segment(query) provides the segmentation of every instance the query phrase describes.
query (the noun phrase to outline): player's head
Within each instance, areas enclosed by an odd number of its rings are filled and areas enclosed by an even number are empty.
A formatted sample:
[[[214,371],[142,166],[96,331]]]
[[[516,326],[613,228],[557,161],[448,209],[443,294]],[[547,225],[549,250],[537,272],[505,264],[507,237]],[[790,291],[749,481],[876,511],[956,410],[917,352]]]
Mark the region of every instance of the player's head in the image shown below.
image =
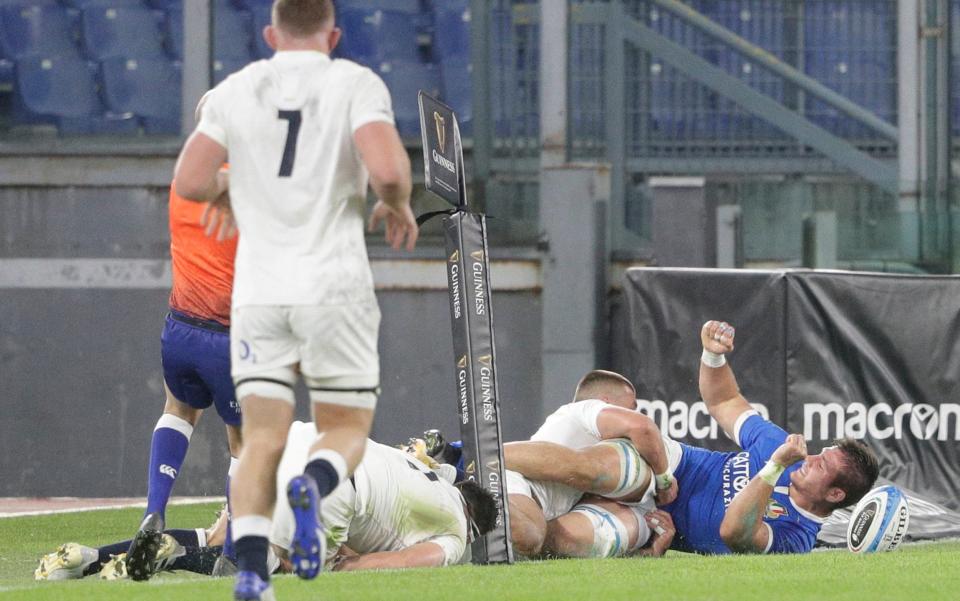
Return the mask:
[[[496,500],[492,494],[473,480],[462,480],[455,485],[460,491],[466,503],[470,518],[475,525],[479,535],[483,535],[492,530],[496,524],[498,512]]]
[[[632,383],[625,377],[615,372],[604,370],[592,370],[582,377],[577,387],[573,401],[579,401],[589,399],[598,399],[631,410],[636,409],[636,391]]]
[[[331,52],[338,43],[341,32],[335,25],[334,6],[332,0],[274,0],[272,7],[272,23],[264,28],[263,35],[268,45],[275,50],[317,50],[327,53]]]
[[[878,460],[875,454],[864,442],[848,438],[835,441],[833,445],[825,448],[818,454],[808,456],[804,461],[801,468],[791,474],[791,484],[796,488],[812,498],[818,499],[830,510],[849,506],[859,501],[873,486],[878,476],[879,470]]]

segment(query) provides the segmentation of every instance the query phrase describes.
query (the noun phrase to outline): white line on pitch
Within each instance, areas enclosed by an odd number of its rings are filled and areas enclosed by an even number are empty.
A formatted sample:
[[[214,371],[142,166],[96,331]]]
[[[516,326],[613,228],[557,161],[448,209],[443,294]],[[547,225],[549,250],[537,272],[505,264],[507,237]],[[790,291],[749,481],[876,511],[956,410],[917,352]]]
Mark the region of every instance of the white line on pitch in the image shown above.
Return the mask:
[[[91,506],[75,508],[68,508],[21,512],[0,512],[0,518],[9,518],[86,512],[115,509],[138,508],[146,508],[146,501],[130,503],[107,505]],[[171,500],[167,505],[188,505],[208,503],[224,503],[226,499],[222,497],[191,497],[179,498]]]

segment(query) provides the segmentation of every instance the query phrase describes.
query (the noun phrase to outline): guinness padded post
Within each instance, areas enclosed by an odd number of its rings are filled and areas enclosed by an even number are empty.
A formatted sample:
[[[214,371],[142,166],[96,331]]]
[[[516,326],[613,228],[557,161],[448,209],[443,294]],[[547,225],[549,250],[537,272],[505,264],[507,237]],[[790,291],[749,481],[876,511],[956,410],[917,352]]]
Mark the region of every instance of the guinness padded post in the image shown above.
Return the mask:
[[[419,97],[426,188],[447,201],[456,208],[422,216],[420,222],[437,214],[446,214],[443,220],[454,354],[453,359],[465,470],[468,478],[474,479],[495,496],[499,509],[496,528],[472,543],[473,563],[512,563],[513,555],[509,533],[509,516],[506,499],[499,413],[499,404],[485,215],[468,212],[464,177],[462,145],[456,117],[452,109],[421,91]]]

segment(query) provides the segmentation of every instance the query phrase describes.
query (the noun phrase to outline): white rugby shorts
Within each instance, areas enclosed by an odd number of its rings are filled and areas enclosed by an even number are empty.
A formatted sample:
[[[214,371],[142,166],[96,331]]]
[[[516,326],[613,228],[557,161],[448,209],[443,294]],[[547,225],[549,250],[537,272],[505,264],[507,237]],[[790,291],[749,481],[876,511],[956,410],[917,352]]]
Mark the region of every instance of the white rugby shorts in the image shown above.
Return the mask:
[[[294,402],[294,388],[298,368],[310,391],[311,401],[370,409],[375,408],[379,382],[378,332],[381,315],[376,300],[372,298],[369,302],[331,306],[294,305],[290,306],[244,306],[232,309],[231,318],[231,369],[238,400],[252,394]]]

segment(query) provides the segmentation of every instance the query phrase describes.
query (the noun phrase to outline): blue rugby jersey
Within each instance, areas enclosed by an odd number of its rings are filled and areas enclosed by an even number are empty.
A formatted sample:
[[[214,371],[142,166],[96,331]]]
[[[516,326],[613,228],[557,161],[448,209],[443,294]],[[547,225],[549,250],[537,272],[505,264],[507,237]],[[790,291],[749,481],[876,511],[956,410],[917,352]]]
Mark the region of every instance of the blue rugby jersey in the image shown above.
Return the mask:
[[[682,444],[682,457],[674,473],[679,485],[679,494],[674,502],[663,508],[672,515],[677,531],[673,544],[675,550],[711,554],[731,553],[720,537],[719,529],[727,507],[737,493],[744,488],[786,438],[787,434],[783,429],[764,419],[754,411],[748,411],[739,419],[735,434],[742,452],[716,452]],[[824,519],[796,507],[789,498],[790,473],[803,466],[801,461],[785,470],[779,479],[767,507],[764,520],[772,532],[766,552],[781,553],[804,553],[812,549]]]

